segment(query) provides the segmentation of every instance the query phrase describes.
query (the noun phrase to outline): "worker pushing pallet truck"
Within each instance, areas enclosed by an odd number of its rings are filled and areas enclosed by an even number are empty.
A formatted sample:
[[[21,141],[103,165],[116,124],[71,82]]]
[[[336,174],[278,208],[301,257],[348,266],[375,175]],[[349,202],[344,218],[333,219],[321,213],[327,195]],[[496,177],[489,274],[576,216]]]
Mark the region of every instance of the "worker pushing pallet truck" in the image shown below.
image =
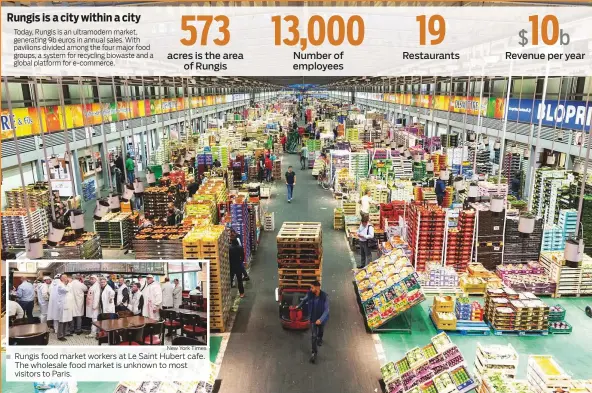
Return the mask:
[[[297,309],[297,306],[308,292],[312,283],[316,281],[321,281],[322,275],[322,234],[321,223],[311,222],[284,222],[277,237],[278,257],[278,271],[279,285],[276,291],[276,299],[279,303],[279,314],[282,325],[285,329],[306,330],[310,324],[306,309]]]

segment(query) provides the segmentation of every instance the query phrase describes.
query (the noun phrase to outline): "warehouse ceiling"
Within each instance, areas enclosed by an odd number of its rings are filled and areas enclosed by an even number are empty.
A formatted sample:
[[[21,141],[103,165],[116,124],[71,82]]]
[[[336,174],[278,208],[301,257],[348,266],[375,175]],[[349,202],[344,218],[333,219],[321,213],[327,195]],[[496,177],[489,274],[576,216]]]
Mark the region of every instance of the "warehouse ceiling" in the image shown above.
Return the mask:
[[[290,77],[226,77],[222,76],[212,77],[198,76],[190,78],[149,76],[149,77],[98,77],[99,85],[112,85],[121,86],[125,85],[136,86],[141,86],[193,87],[210,89],[219,88],[230,89],[230,92],[241,92],[288,89],[307,90],[316,88],[338,90],[338,89],[363,91],[384,87],[408,84],[427,84],[441,82],[446,83],[450,82],[450,77],[433,76],[381,77],[358,76],[354,77]],[[97,77],[62,77],[62,83],[68,85],[81,83],[88,86],[97,85]],[[26,84],[33,80],[27,77],[7,77],[8,82]],[[53,77],[37,77],[38,83],[53,84],[59,82],[59,78]],[[468,81],[469,77],[453,77],[453,83]],[[484,80],[505,80],[507,76],[485,77]],[[481,80],[481,77],[470,77],[471,81]],[[536,77],[526,77],[523,79],[530,79]]]

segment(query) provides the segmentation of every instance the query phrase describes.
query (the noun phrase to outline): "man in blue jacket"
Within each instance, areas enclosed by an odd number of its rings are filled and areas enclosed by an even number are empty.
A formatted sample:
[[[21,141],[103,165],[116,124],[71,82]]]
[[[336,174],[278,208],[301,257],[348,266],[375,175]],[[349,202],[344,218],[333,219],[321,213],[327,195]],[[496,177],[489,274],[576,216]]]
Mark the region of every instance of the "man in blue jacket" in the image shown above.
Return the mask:
[[[323,340],[324,326],[329,318],[329,301],[328,296],[325,292],[321,290],[321,285],[319,281],[314,281],[311,285],[311,289],[297,307],[300,308],[305,304],[307,304],[308,314],[310,318],[312,337],[312,354],[310,358],[310,363],[315,363],[318,350],[318,346],[322,346]]]

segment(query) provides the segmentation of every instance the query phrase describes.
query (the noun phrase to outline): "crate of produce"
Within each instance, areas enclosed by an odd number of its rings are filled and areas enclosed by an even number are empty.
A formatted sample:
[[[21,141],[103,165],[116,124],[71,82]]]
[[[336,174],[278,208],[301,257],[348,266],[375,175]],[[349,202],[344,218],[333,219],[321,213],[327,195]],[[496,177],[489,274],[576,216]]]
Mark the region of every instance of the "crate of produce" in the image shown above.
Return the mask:
[[[554,305],[556,306],[551,306],[549,310],[549,315],[548,317],[549,321],[562,321],[564,320],[566,315],[566,311],[563,307],[559,305]]]
[[[457,329],[457,319],[453,312],[438,312],[433,309],[430,315],[432,319],[435,326],[438,330],[449,330],[453,331]]]
[[[454,312],[454,303],[455,301],[453,297],[449,296],[435,296],[433,302],[433,310],[436,312],[445,312],[450,313]]]
[[[548,326],[549,333],[556,334],[568,334],[572,332],[573,331],[573,327],[568,322],[564,321],[554,321],[549,323],[549,328]]]

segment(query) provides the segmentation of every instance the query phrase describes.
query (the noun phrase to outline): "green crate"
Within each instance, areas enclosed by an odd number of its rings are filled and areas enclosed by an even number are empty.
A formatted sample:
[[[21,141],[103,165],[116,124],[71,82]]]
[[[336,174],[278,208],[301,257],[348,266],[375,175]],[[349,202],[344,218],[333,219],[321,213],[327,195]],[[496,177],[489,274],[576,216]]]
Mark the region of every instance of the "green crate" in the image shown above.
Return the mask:
[[[563,321],[565,318],[566,314],[566,310],[562,307],[558,305],[554,306],[557,307],[561,307],[562,311],[556,312],[551,311],[549,314],[548,319],[550,321]]]
[[[548,330],[550,334],[568,334],[572,333],[573,329],[573,328],[570,324],[565,321],[560,321],[567,325],[567,328],[565,329],[557,329],[552,327],[550,323]]]

